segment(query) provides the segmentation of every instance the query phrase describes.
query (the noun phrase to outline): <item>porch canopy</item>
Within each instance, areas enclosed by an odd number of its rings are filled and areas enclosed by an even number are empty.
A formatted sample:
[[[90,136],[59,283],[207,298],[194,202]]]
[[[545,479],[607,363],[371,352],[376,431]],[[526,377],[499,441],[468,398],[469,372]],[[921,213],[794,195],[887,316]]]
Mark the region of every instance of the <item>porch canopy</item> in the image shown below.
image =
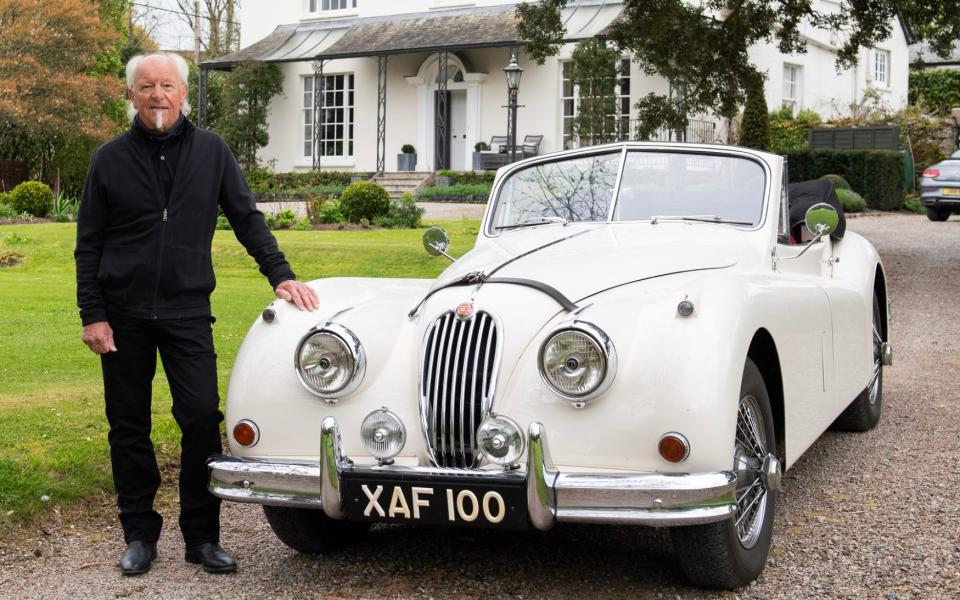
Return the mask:
[[[200,63],[199,120],[201,126],[206,126],[206,76],[209,70],[229,70],[242,61],[260,61],[272,63],[311,62],[315,73],[315,87],[322,81],[324,63],[330,60],[363,57],[378,57],[379,68],[377,170],[383,172],[385,159],[386,68],[387,56],[410,53],[438,53],[440,61],[439,102],[445,103],[447,52],[483,48],[518,46],[516,5],[456,8],[416,13],[280,25],[267,37],[234,53]],[[622,3],[617,0],[573,0],[561,13],[566,30],[564,41],[571,42],[603,35],[609,26],[622,12]],[[438,106],[436,117],[437,168],[445,168],[442,151],[446,138],[446,106]],[[317,147],[323,121],[323,94],[314,94],[315,109],[314,134]],[[315,149],[313,167],[319,169],[321,156]]]

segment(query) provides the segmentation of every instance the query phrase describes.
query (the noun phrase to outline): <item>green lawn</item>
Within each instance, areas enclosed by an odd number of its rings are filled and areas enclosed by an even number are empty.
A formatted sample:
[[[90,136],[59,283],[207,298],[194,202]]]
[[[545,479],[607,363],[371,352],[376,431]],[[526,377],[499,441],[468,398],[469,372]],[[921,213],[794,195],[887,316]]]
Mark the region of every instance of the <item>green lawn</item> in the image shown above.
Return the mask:
[[[0,225],[0,254],[10,249],[25,254],[25,260],[13,268],[0,268],[0,522],[21,522],[55,503],[69,502],[111,487],[106,421],[103,411],[99,361],[80,341],[80,324],[75,303],[74,246],[75,224]],[[422,230],[368,230],[360,231],[277,231],[280,244],[301,280],[337,276],[402,277],[434,277],[449,263],[445,259],[428,256],[421,247]],[[211,301],[218,320],[214,328],[217,349],[221,396],[225,393],[232,363],[244,334],[257,314],[274,297],[266,281],[230,231],[217,231],[213,246],[218,285]],[[175,461],[179,446],[178,430],[170,414],[170,399],[160,364],[155,384],[153,437],[161,463]],[[453,255],[459,255],[472,248],[478,225],[475,220],[439,223],[451,234]]]

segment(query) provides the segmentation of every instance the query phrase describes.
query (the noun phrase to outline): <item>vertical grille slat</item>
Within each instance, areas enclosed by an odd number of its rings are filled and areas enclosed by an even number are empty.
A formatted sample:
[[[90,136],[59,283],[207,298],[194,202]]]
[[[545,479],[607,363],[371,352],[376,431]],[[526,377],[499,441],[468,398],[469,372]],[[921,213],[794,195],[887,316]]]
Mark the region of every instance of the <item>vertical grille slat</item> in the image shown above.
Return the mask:
[[[496,369],[499,362],[499,334],[496,320],[488,313],[479,310],[471,319],[459,319],[450,311],[439,316],[429,328],[424,340],[421,359],[420,409],[424,432],[434,462],[441,467],[468,468],[476,466],[478,459],[475,434],[481,420],[490,412]]]

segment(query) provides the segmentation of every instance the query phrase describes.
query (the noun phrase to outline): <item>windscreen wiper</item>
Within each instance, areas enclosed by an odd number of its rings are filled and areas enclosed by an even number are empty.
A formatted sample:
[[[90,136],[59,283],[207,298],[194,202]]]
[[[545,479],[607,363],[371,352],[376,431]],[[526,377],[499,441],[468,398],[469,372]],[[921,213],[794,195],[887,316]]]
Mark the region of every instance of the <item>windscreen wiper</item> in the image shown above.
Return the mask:
[[[567,225],[568,221],[562,217],[541,217],[543,218],[531,219],[527,219],[518,223],[509,225],[495,226],[494,229],[499,230],[507,230],[550,224],[558,224]]]
[[[699,222],[723,224],[742,225],[753,225],[753,222],[744,221],[730,220],[724,219],[716,215],[690,215],[688,216],[653,216],[650,220],[650,224],[656,224],[660,221],[673,220],[692,222]]]

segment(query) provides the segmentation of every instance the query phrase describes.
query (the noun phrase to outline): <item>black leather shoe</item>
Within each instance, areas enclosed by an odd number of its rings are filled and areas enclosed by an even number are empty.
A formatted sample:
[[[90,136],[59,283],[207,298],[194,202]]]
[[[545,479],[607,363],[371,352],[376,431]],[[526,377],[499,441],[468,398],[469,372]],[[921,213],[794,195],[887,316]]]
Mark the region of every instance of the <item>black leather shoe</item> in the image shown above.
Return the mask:
[[[152,561],[156,558],[156,543],[141,541],[132,541],[128,545],[124,553],[119,562],[119,566],[123,575],[127,576],[145,573],[150,570]]]
[[[186,547],[185,558],[186,562],[196,564],[200,564],[205,571],[211,573],[219,573],[232,572],[236,570],[237,564],[235,560],[223,547],[216,543],[206,543],[193,546]]]

